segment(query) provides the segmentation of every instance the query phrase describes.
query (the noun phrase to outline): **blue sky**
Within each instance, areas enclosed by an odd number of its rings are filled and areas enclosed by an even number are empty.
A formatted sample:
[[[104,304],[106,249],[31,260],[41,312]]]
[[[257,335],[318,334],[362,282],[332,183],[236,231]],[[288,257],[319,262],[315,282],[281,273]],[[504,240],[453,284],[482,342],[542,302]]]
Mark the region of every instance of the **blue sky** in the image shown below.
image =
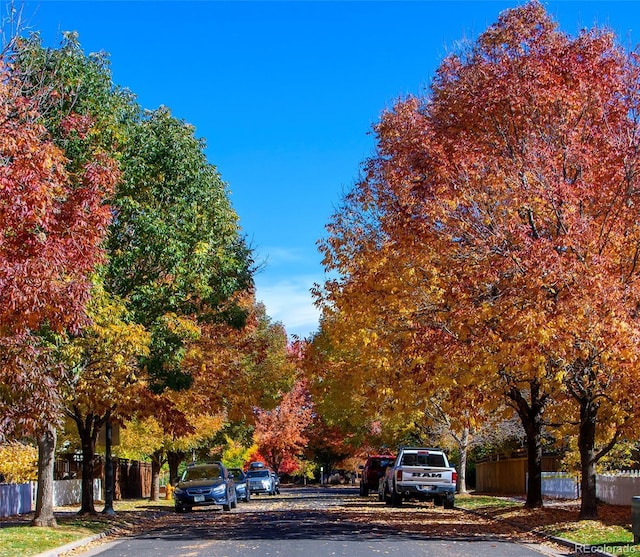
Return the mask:
[[[153,109],[166,104],[175,116],[196,126],[196,134],[207,140],[207,155],[228,184],[241,226],[263,269],[256,275],[257,298],[264,302],[271,318],[284,324],[288,333],[306,337],[318,328],[318,316],[309,292],[314,282],[322,283],[325,277],[316,243],[344,193],[357,178],[361,164],[374,150],[370,129],[385,108],[402,96],[424,92],[441,60],[463,39],[473,40],[506,9],[518,5],[518,1],[289,1],[99,1],[25,0],[22,17],[30,30],[40,32],[47,45],[58,45],[63,31],[77,31],[84,52],[106,51],[110,56],[114,82],[135,92],[142,107]],[[545,1],[546,7],[564,31],[574,34],[581,28],[602,24],[614,30],[623,44],[634,47],[640,42],[640,1]],[[0,0],[3,15],[9,0]]]

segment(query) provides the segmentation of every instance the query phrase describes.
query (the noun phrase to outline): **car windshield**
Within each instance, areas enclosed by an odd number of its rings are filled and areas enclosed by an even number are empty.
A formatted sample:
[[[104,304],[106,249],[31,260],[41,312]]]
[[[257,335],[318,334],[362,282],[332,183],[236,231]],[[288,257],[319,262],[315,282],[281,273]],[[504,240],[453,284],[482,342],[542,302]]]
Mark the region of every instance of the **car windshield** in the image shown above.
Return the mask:
[[[187,468],[183,474],[182,481],[197,481],[202,480],[217,479],[222,476],[222,472],[220,467],[216,465],[211,466]]]
[[[269,477],[270,474],[268,470],[255,470],[247,472],[249,473],[246,474],[251,477]]]
[[[229,469],[229,473],[233,476],[234,479],[242,479],[244,478],[244,474],[242,470],[240,469]]]

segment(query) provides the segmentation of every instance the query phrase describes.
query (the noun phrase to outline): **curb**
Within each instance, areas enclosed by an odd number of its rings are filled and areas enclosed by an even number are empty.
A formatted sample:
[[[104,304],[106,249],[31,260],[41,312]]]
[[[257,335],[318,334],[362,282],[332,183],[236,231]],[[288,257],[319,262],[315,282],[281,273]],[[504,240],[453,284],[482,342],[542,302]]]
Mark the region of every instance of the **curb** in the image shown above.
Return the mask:
[[[564,538],[552,536],[536,530],[532,530],[532,532],[549,540],[574,550],[574,554],[579,555],[583,554],[596,555],[602,557],[616,557],[616,556],[599,548],[602,546],[595,546],[587,544],[583,544]]]
[[[82,546],[116,533],[120,528],[112,528],[112,529],[67,543],[67,544],[48,550],[47,550],[31,557],[58,557],[63,554]]]
[[[116,534],[132,524],[130,523],[123,523],[102,532],[73,541],[61,546],[53,548],[32,556],[30,557],[59,557],[65,553],[106,537],[112,535]],[[172,514],[171,511],[161,511],[147,518],[153,520],[166,514]]]

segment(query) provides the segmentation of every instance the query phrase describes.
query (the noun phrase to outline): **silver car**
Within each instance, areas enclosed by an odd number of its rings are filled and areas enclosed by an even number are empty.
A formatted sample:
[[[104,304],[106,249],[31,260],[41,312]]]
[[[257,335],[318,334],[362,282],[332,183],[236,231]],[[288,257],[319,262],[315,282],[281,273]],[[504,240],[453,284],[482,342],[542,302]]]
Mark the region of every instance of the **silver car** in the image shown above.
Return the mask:
[[[266,493],[264,494],[275,495],[276,491],[275,483],[271,471],[267,468],[259,468],[257,469],[250,469],[247,474],[251,494]]]

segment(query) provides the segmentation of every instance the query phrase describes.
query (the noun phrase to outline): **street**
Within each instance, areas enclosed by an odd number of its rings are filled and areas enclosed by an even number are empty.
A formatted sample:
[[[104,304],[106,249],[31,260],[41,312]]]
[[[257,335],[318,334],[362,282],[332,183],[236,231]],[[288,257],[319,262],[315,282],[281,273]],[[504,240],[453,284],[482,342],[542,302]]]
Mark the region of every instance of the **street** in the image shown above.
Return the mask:
[[[542,554],[557,555],[550,547],[540,545],[540,540],[515,531],[506,524],[487,520],[460,510],[445,510],[425,504],[406,503],[400,508],[391,508],[380,502],[373,495],[366,499],[359,497],[355,488],[297,489],[283,489],[281,495],[253,497],[249,503],[241,503],[230,514],[215,508],[203,508],[187,514],[167,513],[133,536],[111,539],[81,554],[85,557],[99,555],[103,557],[151,557],[178,556],[201,557],[280,556],[324,557],[329,555],[359,557],[371,554],[472,557],[534,557]]]

